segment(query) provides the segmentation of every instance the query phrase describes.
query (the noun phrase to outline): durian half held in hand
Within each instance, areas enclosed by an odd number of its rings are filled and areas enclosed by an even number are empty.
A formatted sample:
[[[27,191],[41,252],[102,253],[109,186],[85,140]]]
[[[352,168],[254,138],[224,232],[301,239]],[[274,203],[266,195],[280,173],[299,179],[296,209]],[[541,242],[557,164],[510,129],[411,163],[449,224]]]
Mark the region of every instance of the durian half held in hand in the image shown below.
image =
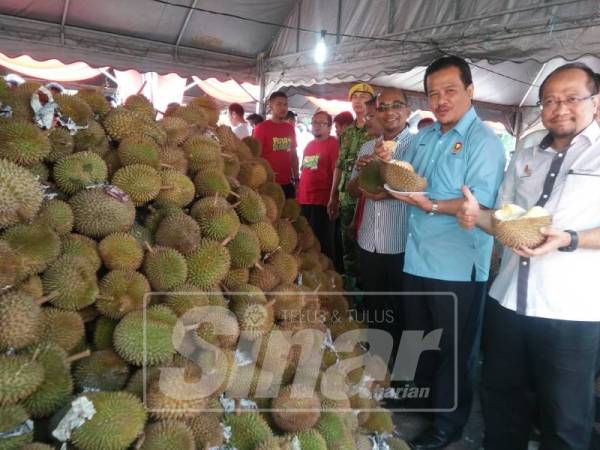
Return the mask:
[[[535,206],[527,211],[519,206],[512,204],[507,204],[495,212],[492,219],[494,235],[502,244],[508,247],[513,247],[524,246],[530,248],[534,248],[542,244],[546,238],[540,231],[540,227],[549,226],[552,222],[552,216],[547,210],[539,206]]]
[[[427,180],[416,173],[411,164],[405,161],[396,160],[392,160],[388,162],[382,162],[381,169],[383,178],[388,187],[396,191],[403,192],[424,192],[427,186]]]

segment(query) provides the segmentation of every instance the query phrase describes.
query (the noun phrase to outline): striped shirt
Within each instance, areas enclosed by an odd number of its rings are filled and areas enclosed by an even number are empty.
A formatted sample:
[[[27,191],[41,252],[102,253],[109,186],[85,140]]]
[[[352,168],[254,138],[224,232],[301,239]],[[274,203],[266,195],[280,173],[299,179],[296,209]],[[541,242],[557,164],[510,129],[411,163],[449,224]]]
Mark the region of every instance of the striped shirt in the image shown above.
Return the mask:
[[[364,207],[362,222],[358,231],[358,244],[362,249],[373,253],[390,254],[404,253],[407,235],[407,223],[408,217],[406,204],[391,198],[377,201],[366,199]],[[405,152],[409,147],[414,137],[409,131],[409,127],[407,127],[393,139],[397,144],[393,156],[395,160],[402,159]],[[364,156],[373,154],[377,140],[373,139],[363,144],[357,156],[357,160]],[[351,176],[353,180],[358,173],[355,166]]]

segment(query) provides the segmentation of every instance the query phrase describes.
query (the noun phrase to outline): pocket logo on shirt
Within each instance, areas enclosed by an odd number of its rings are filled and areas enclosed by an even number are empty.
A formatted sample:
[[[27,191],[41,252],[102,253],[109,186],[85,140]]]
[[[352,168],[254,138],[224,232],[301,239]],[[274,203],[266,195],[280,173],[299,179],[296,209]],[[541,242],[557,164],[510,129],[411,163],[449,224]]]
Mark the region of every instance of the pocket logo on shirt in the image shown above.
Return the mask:
[[[523,173],[520,178],[525,178],[530,177],[532,176],[532,172],[531,169],[528,164],[526,164],[523,170]]]
[[[463,146],[462,142],[456,142],[453,147],[452,152],[452,154],[456,155],[457,154],[462,150]]]
[[[273,137],[272,141],[272,145],[273,151],[289,151],[291,148],[291,139],[287,137]]]
[[[303,158],[303,162],[302,166],[304,169],[317,170],[319,161],[320,155],[313,155],[311,156],[306,156]]]

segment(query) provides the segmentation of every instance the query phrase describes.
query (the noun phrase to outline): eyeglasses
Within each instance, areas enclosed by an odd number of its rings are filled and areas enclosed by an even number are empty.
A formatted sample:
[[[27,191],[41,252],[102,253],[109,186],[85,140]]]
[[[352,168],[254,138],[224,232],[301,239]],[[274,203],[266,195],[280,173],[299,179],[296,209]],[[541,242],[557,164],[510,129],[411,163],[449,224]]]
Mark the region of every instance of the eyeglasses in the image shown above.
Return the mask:
[[[312,121],[311,124],[313,126],[329,126],[329,123],[327,122],[320,122]]]
[[[561,103],[563,103],[569,108],[575,107],[580,103],[586,100],[591,99],[598,94],[594,94],[589,96],[585,97],[570,96],[563,100],[558,100],[553,98],[543,99],[535,104],[543,110],[552,110],[558,108]]]
[[[375,119],[375,114],[367,114],[366,113],[365,118],[367,121]]]
[[[399,101],[395,101],[394,103],[388,104],[382,103],[377,106],[376,109],[377,112],[385,112],[393,109],[395,110],[399,110],[407,106],[407,104],[403,102]]]

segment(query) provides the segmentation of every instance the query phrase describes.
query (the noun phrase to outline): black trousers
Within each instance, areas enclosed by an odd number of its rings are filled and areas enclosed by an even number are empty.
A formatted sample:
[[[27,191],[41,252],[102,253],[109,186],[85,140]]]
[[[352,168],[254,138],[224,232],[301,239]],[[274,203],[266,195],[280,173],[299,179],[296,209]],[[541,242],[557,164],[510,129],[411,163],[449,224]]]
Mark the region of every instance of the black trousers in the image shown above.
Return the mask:
[[[425,278],[405,274],[404,289],[411,294],[405,298],[405,311],[406,329],[423,330],[426,334],[436,329],[442,331],[438,350],[423,352],[420,357],[415,379],[416,386],[429,387],[431,391],[428,404],[422,402],[417,406],[440,410],[452,410],[448,412],[435,412],[432,426],[452,434],[461,432],[468,418],[472,403],[474,381],[479,351],[486,282],[456,282]],[[453,293],[456,297],[456,303],[451,295],[442,293]]]
[[[330,220],[328,215],[326,206],[319,205],[303,204],[301,207],[302,214],[308,221],[312,229],[319,241],[321,245],[322,252],[333,260],[335,255],[334,251],[335,239],[335,222]]]
[[[294,184],[290,183],[288,184],[282,184],[281,186],[284,192],[286,199],[290,198],[294,198],[296,197],[296,193]]]
[[[533,424],[537,424],[541,434],[540,450],[589,450],[594,420],[595,405],[594,390],[600,343],[600,323],[555,320],[523,316],[503,307],[490,297],[487,305],[483,340],[484,360],[482,387],[482,403],[486,430],[484,444],[485,450],[525,450],[528,446],[528,440]]]
[[[370,340],[376,347],[370,349],[371,353],[387,359],[388,367],[391,374],[404,327],[403,297],[398,295],[371,295],[365,294],[362,301],[363,307],[357,318],[363,321],[367,327],[386,331],[394,341],[391,350],[391,358],[387,358],[387,348],[377,348],[376,340]],[[403,292],[402,272],[404,264],[404,253],[392,254],[386,254],[370,252],[359,247],[359,264],[361,268],[361,283],[363,292],[383,293]]]

